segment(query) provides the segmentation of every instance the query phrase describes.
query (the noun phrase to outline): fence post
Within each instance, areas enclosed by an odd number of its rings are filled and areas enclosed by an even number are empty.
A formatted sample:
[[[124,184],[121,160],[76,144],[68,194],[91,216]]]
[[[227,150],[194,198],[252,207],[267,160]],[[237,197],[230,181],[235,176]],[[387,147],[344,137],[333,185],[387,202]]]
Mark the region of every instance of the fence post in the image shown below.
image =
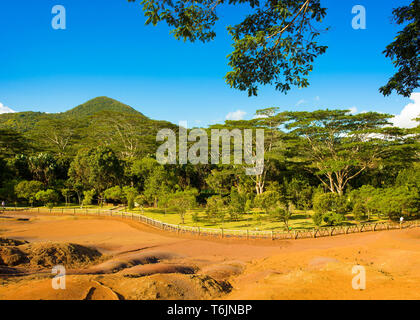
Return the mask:
[[[178,236],[180,233],[180,226],[178,224],[177,229]]]
[[[317,238],[316,237],[317,230],[313,229],[313,238]]]
[[[247,228],[246,232],[247,230],[247,240],[249,240],[249,230]]]
[[[272,229],[271,234],[271,240],[274,240],[274,232]]]
[[[224,231],[222,227],[221,230],[221,237],[224,238]]]

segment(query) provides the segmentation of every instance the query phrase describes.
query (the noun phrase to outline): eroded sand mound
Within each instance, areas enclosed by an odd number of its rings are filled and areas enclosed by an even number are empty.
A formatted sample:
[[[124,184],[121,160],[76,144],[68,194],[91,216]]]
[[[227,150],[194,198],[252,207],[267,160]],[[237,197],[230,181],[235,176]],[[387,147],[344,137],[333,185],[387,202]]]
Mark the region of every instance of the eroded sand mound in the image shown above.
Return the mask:
[[[25,244],[29,243],[27,241],[19,240],[4,238],[0,237],[0,246],[17,246]]]
[[[231,291],[232,287],[229,283],[215,280],[210,277],[202,275],[190,275],[175,273],[170,274],[157,274],[150,276],[136,278],[120,276],[117,275],[105,277],[100,281],[112,288],[118,288],[118,293],[126,299],[139,300],[183,300],[206,299],[218,298]]]
[[[166,233],[132,221],[126,222],[101,219],[72,217],[44,217],[29,222],[6,221],[1,233],[5,237],[23,239],[34,239],[45,244],[67,242],[89,246],[93,245],[107,255],[91,263],[91,267],[76,267],[67,273],[66,290],[53,290],[51,286],[51,269],[33,267],[28,263],[12,267],[0,265],[0,299],[199,299],[415,299],[419,300],[420,268],[420,228],[356,234],[292,241],[237,241],[233,239],[216,240],[195,239]],[[356,264],[366,268],[366,290],[356,290],[352,288],[353,268]],[[5,245],[0,247],[15,247],[29,256],[29,244],[15,246]],[[184,274],[186,266],[195,269],[195,274]],[[102,274],[85,274],[95,268]],[[21,272],[17,276],[10,273]]]
[[[229,261],[231,262],[227,262],[220,264],[215,264],[205,267],[200,270],[200,274],[204,274],[209,276],[217,280],[226,280],[233,276],[238,275],[242,273],[245,267],[245,263],[244,263],[240,261]]]
[[[114,273],[119,271],[123,269],[134,267],[140,265],[154,264],[159,262],[166,261],[182,257],[179,255],[174,253],[157,251],[151,252],[137,252],[129,253],[117,256],[107,261],[92,267],[86,270],[85,273],[96,274],[105,274]]]
[[[5,266],[10,266],[10,267],[22,264],[28,262],[27,254],[23,252],[18,248],[13,246],[2,246],[4,247],[0,247],[0,265]]]
[[[11,283],[4,285],[4,291],[0,290],[0,299],[15,300],[19,299],[30,300],[117,300],[120,298],[113,290],[97,281],[84,277],[67,276],[66,281],[66,290],[54,290],[51,283],[51,279],[35,279],[28,281],[20,281],[16,283]]]
[[[179,273],[182,274],[195,274],[196,268],[192,266],[188,266],[181,264],[155,263],[157,264],[139,265],[125,269],[120,272],[120,274],[125,275],[131,277],[139,277],[157,274]]]
[[[100,252],[95,249],[76,244],[68,243],[29,243],[25,241],[3,238],[1,238],[0,255],[0,266],[5,266],[10,267],[19,266],[29,268],[35,267],[38,268],[50,268],[59,264],[65,265],[68,268],[86,266],[96,261],[102,256]]]
[[[81,267],[92,263],[101,257],[101,253],[95,249],[71,243],[37,243],[28,245],[27,249],[28,253],[28,257],[32,266],[52,267],[59,264],[65,265],[67,267]]]

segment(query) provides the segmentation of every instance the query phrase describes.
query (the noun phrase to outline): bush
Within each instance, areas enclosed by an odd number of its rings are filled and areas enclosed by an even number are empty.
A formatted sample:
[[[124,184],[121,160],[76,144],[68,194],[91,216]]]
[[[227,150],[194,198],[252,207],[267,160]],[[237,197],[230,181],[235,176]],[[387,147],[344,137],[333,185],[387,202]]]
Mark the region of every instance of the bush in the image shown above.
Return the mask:
[[[37,181],[20,181],[15,187],[15,192],[18,198],[24,199],[28,201],[29,204],[33,205],[34,201],[37,199],[36,196],[37,193],[43,190],[43,185],[41,182]]]
[[[267,191],[257,195],[255,199],[255,205],[258,207],[262,209],[268,214],[275,209],[278,205],[280,197],[280,194],[276,191]]]
[[[351,192],[350,195],[351,202],[353,206],[353,212],[355,219],[359,221],[363,219],[367,215],[369,221],[370,219],[371,213],[375,210],[376,206],[375,199],[375,195],[377,194],[378,190],[373,187],[369,185],[365,185],[360,188]]]
[[[53,207],[54,203],[58,202],[59,198],[59,196],[56,191],[55,191],[51,189],[46,189],[48,190],[37,192],[35,196],[38,201],[39,201],[48,207],[51,208]]]
[[[400,216],[413,217],[418,216],[420,209],[420,193],[416,188],[410,189],[406,187],[391,187],[382,190],[377,194],[373,200],[376,206],[376,210],[387,217],[392,220],[398,220]]]
[[[319,212],[316,212],[316,213],[312,215],[312,219],[315,225],[319,227],[319,225],[320,227],[323,221],[323,214]]]
[[[223,198],[219,195],[215,196],[213,196],[209,198],[208,198],[207,202],[206,211],[207,217],[208,219],[212,219],[213,221],[217,218],[221,219],[222,221],[224,218],[224,208],[225,204]]]
[[[361,202],[356,202],[353,207],[353,213],[355,220],[360,221],[362,221],[364,217],[366,217],[365,213],[366,211],[365,205]]]
[[[326,222],[327,225],[331,226],[335,225],[339,225],[344,219],[344,215],[333,212],[326,212],[328,213],[324,213],[322,216],[323,221]]]
[[[84,196],[84,198],[82,202],[83,205],[91,205],[93,201],[93,199],[95,195],[95,190],[88,190],[90,191],[85,191],[83,192]]]
[[[240,214],[244,214],[245,213],[247,198],[245,194],[241,193],[239,193],[236,189],[232,189],[230,196],[229,211],[229,215],[230,213],[231,220],[237,220]]]
[[[111,200],[115,203],[120,203],[123,199],[123,191],[119,186],[115,186],[104,191],[104,198],[107,200]]]
[[[314,211],[324,214],[330,212],[332,212],[343,215],[349,211],[349,204],[346,197],[338,195],[337,193],[322,193],[315,195],[314,199],[313,204]]]

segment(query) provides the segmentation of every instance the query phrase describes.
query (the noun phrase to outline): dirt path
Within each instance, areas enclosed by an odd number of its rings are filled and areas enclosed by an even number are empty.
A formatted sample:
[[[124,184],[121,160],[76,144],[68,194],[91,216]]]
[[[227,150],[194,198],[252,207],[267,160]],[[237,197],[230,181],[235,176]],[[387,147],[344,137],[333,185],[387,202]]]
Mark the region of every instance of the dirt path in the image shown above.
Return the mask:
[[[9,280],[0,287],[0,298],[28,298],[27,289],[28,285],[34,297],[48,293],[46,298],[74,298],[82,296],[90,290],[88,297],[105,298],[117,295],[129,299],[164,299],[168,298],[201,299],[213,298],[244,299],[420,299],[420,275],[420,229],[401,230],[355,234],[323,238],[292,241],[279,241],[207,240],[167,233],[133,221],[94,217],[25,215],[28,221],[0,218],[0,236],[34,242],[69,242],[94,247],[105,254],[114,257],[123,257],[135,254],[171,255],[171,260],[153,265],[139,265],[125,271],[107,275],[80,275],[68,276],[70,284],[78,283],[77,290],[66,290],[69,294],[57,293],[49,289],[50,279],[26,278],[14,281]],[[352,267],[356,264],[364,265],[367,273],[367,288],[362,291],[352,289]],[[234,287],[230,289],[223,288],[223,281],[227,281]],[[138,274],[135,278],[127,277],[130,272]],[[202,286],[216,289],[200,291]],[[91,284],[98,280],[104,287]],[[167,286],[171,282],[175,287]],[[213,280],[220,282],[214,285]]]

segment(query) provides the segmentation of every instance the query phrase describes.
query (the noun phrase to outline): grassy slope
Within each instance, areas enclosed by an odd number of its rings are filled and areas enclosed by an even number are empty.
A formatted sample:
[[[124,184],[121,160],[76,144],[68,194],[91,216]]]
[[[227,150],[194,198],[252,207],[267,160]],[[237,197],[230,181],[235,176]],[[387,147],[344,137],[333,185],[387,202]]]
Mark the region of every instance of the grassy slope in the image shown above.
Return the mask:
[[[223,222],[219,221],[213,222],[207,220],[204,210],[198,209],[194,212],[198,213],[199,219],[197,223],[193,222],[192,215],[193,211],[189,211],[185,217],[185,225],[192,226],[212,228],[218,228],[240,230],[257,230],[271,230],[282,231],[286,230],[284,225],[285,224],[279,221],[274,221],[266,215],[256,211],[255,212],[243,215],[238,221],[227,221]],[[172,224],[181,224],[181,219],[179,214],[168,212],[165,214],[163,209],[147,208],[143,210],[136,208],[133,212],[142,214],[153,219]],[[289,225],[293,230],[310,229],[316,228],[311,219],[312,211],[304,211],[296,210],[296,212],[289,221]],[[343,222],[343,225],[347,225],[356,224],[357,222],[353,220]],[[372,219],[370,222],[375,222],[378,220]],[[353,219],[349,214],[348,218]],[[229,220],[228,215],[225,220]]]

